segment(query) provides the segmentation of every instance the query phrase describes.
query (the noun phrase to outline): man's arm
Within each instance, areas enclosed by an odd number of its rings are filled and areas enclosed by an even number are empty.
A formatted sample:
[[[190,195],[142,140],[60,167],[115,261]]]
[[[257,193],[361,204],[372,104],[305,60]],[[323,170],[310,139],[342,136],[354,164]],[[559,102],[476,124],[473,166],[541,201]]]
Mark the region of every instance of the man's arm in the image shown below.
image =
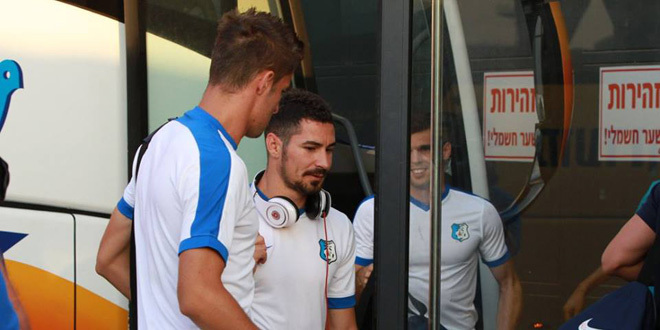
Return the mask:
[[[585,306],[585,297],[591,290],[604,282],[610,277],[602,271],[604,270],[599,266],[599,267],[578,285],[566,302],[563,307],[564,316],[564,320],[567,321],[581,312]]]
[[[329,309],[328,316],[328,324],[327,329],[338,330],[350,330],[357,329],[355,314],[354,308],[347,308],[343,309]]]
[[[373,262],[367,266],[364,266],[356,264],[355,265],[356,281],[355,279],[356,293],[356,300],[360,301],[359,300],[362,292],[366,286],[373,270]]]
[[[242,309],[223,285],[221,277],[225,267],[225,262],[217,252],[208,248],[196,248],[183,251],[179,257],[179,271],[177,292],[180,309],[183,314],[187,316],[199,327],[205,329],[256,329]]]
[[[646,224],[642,218],[635,214],[621,229],[608,245],[605,250],[601,259],[603,271],[607,274],[617,276],[629,281],[635,280],[640,272],[646,254],[652,245],[655,239],[655,232]]]
[[[107,280],[126,297],[130,300],[130,244],[131,220],[125,216],[115,207],[102,238],[97,256],[96,267],[96,272]]]
[[[499,299],[498,306],[497,329],[514,329],[518,322],[521,311],[522,301],[522,290],[521,285],[514,268],[513,261],[510,259],[503,264],[490,269],[499,285]]]

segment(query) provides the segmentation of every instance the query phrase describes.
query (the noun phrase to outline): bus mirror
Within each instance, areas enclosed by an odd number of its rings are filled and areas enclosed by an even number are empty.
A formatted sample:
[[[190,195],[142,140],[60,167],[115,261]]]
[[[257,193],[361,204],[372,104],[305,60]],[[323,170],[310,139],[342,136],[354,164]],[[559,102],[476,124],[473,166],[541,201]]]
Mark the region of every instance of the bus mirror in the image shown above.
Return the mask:
[[[514,201],[508,208],[501,212],[501,216],[505,221],[518,215],[528,207],[533,202],[553,176],[562,160],[566,149],[571,124],[573,108],[573,71],[569,46],[569,41],[559,1],[545,2],[541,0],[522,0],[530,37],[534,62],[534,83],[536,91],[536,105],[539,121],[535,129],[535,153],[529,177],[526,184]]]

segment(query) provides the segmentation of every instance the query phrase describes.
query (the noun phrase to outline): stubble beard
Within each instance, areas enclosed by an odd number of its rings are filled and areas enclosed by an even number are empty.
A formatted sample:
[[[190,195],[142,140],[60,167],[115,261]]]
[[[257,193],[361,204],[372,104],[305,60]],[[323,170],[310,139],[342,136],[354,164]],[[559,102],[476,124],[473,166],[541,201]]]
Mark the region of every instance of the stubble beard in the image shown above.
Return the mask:
[[[306,184],[301,180],[294,180],[290,178],[286,171],[285,166],[288,159],[287,151],[285,146],[282,155],[282,162],[280,168],[280,175],[283,181],[287,187],[300,193],[304,196],[309,196],[318,193],[321,189],[323,180],[319,181],[316,185],[310,184]]]

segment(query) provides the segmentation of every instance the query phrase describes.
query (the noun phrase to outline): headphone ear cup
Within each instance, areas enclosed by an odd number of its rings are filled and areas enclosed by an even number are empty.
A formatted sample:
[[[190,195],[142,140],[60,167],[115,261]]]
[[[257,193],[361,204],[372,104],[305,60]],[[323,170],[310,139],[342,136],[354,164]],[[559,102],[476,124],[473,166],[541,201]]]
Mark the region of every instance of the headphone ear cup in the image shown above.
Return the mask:
[[[282,196],[277,196],[268,200],[268,206],[266,207],[264,217],[269,225],[275,228],[284,228],[292,225],[297,222],[299,216],[297,208],[293,202],[289,198]]]
[[[321,189],[320,193],[319,191],[320,196],[322,196],[320,200],[319,208],[321,211],[321,215],[327,216],[330,210],[331,206],[331,197],[330,193],[323,189]]]
[[[257,195],[254,199],[256,208],[264,220],[272,227],[277,229],[287,227],[298,221],[298,210],[294,203],[289,198],[282,196],[277,196],[264,201],[261,195]]]
[[[306,204],[306,212],[309,219],[313,220],[317,219],[323,215],[323,214],[327,215],[329,211],[331,204],[331,197],[329,193],[322,189],[316,194],[308,196]]]

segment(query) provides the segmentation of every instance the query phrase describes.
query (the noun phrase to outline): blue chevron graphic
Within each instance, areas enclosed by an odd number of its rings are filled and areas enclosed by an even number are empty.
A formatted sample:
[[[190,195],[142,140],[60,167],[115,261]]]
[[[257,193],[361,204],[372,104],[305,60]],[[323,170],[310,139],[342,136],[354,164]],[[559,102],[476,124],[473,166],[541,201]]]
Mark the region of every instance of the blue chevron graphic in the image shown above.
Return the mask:
[[[16,90],[23,87],[23,77],[21,68],[17,62],[12,60],[5,60],[0,63],[0,131],[2,131],[9,109],[9,106],[12,93]]]
[[[29,234],[12,232],[0,231],[0,253],[4,253],[24,238]]]

